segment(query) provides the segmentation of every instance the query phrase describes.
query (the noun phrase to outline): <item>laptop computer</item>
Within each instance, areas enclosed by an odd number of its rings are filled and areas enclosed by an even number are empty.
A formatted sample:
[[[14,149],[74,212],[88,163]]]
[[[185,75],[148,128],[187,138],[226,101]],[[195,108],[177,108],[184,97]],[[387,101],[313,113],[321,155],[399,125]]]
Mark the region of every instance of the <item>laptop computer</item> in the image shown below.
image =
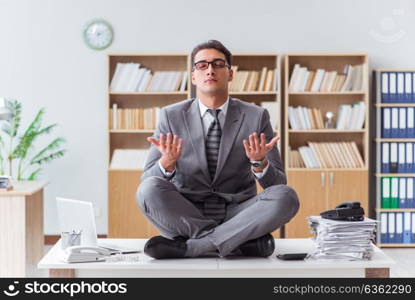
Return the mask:
[[[93,206],[91,202],[56,197],[57,203],[58,218],[61,232],[81,232],[81,246],[86,246],[101,247],[108,250],[113,254],[119,253],[124,254],[141,252],[140,250],[136,249],[121,248],[117,246],[99,242],[97,238],[95,218],[93,210]]]

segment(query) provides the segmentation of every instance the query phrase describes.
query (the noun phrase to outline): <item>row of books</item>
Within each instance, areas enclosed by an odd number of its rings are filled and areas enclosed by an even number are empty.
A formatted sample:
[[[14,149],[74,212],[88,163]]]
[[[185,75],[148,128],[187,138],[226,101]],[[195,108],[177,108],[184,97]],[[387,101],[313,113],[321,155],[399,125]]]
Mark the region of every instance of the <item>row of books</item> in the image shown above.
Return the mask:
[[[403,244],[415,243],[415,212],[382,212],[380,215],[381,239],[381,243],[405,243]]]
[[[113,152],[110,164],[110,169],[138,169],[143,170],[145,165],[146,160],[149,150],[147,149],[115,149]]]
[[[414,187],[414,177],[382,177],[381,182],[382,195],[381,200],[381,208],[415,208]]]
[[[254,71],[238,70],[238,66],[232,66],[233,74],[233,80],[229,84],[229,91],[232,92],[255,91],[278,91],[278,69],[268,69],[267,67],[263,67],[261,71]]]
[[[332,142],[328,143],[308,142],[308,146],[302,146],[298,148],[298,151],[294,150],[290,150],[289,153],[290,167],[297,168],[305,167],[306,168],[360,168],[364,167],[364,163],[359,151],[355,142]]]
[[[311,71],[299,64],[295,64],[291,76],[289,84],[289,92],[302,92],[306,91],[311,92],[334,92],[357,91],[361,91],[363,88],[363,65],[353,65],[348,64],[344,66],[343,72],[338,74],[337,71],[330,71],[322,69],[318,69],[315,71]]]
[[[384,103],[415,103],[415,72],[406,71],[408,72],[380,72],[380,78],[378,78],[377,91],[377,100]]]
[[[289,117],[289,122],[292,129],[296,130],[319,129],[324,129],[325,127],[321,110],[316,108],[308,108],[300,106],[296,107],[290,106],[288,111]],[[364,101],[360,101],[351,105],[340,105],[339,107],[337,120],[335,128],[341,130],[353,130],[362,129],[364,124],[366,109]]]
[[[109,112],[109,129],[155,129],[159,118],[160,107],[140,108],[118,108],[118,106],[115,102]]]
[[[152,73],[149,69],[140,67],[141,63],[117,63],[114,74],[111,80],[110,87],[110,92],[164,92],[185,91],[187,87],[188,75],[188,71],[159,71]]]
[[[415,116],[415,107],[384,107],[382,109],[381,132],[383,138],[415,138],[415,126],[414,122]]]
[[[381,154],[382,158],[381,163],[381,173],[415,173],[415,150],[414,152],[415,143],[409,142],[395,143],[397,142],[383,142],[381,146]]]

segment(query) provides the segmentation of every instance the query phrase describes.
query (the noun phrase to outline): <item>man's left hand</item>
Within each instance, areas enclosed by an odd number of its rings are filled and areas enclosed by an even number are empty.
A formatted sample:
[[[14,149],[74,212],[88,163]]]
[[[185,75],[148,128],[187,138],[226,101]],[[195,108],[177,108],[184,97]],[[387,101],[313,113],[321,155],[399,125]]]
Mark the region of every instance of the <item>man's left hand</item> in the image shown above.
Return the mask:
[[[258,161],[263,160],[266,156],[267,153],[273,148],[275,144],[275,143],[281,138],[277,136],[273,138],[270,142],[266,144],[266,137],[264,133],[261,133],[260,138],[259,138],[257,133],[255,131],[253,134],[249,135],[249,144],[248,141],[244,139],[243,143],[246,153],[247,156],[250,161]]]

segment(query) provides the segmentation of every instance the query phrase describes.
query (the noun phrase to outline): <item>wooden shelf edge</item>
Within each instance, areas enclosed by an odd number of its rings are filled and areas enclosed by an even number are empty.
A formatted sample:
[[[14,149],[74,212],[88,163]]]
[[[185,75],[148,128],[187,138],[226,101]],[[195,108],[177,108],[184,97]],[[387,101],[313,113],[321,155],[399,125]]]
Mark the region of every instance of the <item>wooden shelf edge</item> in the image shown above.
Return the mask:
[[[378,177],[415,177],[415,174],[413,173],[376,173],[375,176]]]
[[[286,168],[286,171],[325,171],[368,171],[368,168]]]
[[[109,95],[115,95],[119,96],[130,95],[188,95],[188,92],[186,91],[182,92],[109,92]]]
[[[347,130],[329,129],[323,129],[305,130],[291,130],[291,129],[287,131],[290,133],[364,133],[368,130],[365,129],[355,130]]]
[[[375,211],[380,212],[415,212],[415,208],[376,208]]]
[[[403,244],[390,244],[385,243],[381,244],[377,244],[377,246],[380,248],[390,248],[394,247],[399,248],[399,247],[404,248],[410,248],[415,247],[415,243],[407,244],[401,243]]]
[[[109,167],[108,171],[111,172],[142,172],[145,170],[141,169],[110,169]]]
[[[288,95],[360,95],[368,93],[365,91],[349,91],[347,92],[288,92]]]

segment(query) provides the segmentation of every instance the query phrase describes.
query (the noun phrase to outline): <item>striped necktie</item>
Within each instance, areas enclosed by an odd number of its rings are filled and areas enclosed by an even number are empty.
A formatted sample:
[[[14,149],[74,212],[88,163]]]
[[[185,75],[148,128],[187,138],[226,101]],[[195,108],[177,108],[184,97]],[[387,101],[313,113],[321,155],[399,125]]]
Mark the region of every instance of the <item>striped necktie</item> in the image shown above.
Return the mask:
[[[212,182],[214,179],[217,167],[218,157],[221,138],[222,133],[218,117],[220,110],[215,110],[209,109],[207,110],[214,118],[214,119],[209,127],[206,140],[206,151],[208,167]],[[226,214],[226,207],[224,199],[221,198],[213,194],[204,203],[204,215],[219,222],[223,220]]]

